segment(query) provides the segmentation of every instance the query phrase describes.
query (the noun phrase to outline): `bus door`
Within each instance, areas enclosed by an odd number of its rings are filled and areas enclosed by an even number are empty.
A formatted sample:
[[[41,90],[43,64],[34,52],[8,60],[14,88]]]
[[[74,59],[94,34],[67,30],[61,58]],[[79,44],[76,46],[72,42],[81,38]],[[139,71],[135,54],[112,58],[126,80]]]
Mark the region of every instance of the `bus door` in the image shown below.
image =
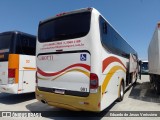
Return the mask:
[[[35,78],[34,80],[35,76],[35,69],[34,71],[32,70],[24,70],[23,73],[23,93],[29,92],[33,92],[35,89]]]
[[[20,67],[21,73],[20,71],[21,77],[20,81],[19,79],[19,83],[21,86],[21,88],[23,92],[21,93],[32,92],[35,90],[35,74],[36,70],[35,65],[35,56],[21,55],[20,56]]]
[[[129,61],[129,76],[127,82],[128,80],[128,84],[132,83],[133,81],[133,75],[136,74],[138,66],[138,62],[136,56],[132,54],[130,54]]]

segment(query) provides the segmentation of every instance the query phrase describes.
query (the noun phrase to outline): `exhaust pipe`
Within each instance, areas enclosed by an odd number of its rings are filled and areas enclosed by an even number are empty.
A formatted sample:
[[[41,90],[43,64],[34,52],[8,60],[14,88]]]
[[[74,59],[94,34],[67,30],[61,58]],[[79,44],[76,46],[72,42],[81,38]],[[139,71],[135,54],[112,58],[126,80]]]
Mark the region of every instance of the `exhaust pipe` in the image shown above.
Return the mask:
[[[44,100],[42,100],[40,101],[44,104],[48,103]]]

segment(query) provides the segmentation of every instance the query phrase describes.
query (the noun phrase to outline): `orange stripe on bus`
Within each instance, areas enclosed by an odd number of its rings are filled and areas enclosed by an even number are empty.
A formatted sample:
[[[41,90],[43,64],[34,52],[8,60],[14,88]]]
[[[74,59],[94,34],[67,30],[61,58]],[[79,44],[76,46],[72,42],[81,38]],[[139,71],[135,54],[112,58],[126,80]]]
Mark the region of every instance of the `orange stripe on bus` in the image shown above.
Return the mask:
[[[36,70],[36,68],[30,67],[23,67],[24,69],[29,70]]]
[[[116,57],[112,56],[109,57],[103,60],[102,68],[102,72],[106,71],[105,70],[111,63],[116,62],[120,63],[126,70],[126,67],[120,59]]]
[[[19,55],[17,54],[9,54],[8,67],[8,69],[15,69],[15,83],[18,83],[19,77]]]
[[[19,55],[15,54],[9,54],[9,60],[8,67],[11,68],[16,69],[14,68],[19,68]]]

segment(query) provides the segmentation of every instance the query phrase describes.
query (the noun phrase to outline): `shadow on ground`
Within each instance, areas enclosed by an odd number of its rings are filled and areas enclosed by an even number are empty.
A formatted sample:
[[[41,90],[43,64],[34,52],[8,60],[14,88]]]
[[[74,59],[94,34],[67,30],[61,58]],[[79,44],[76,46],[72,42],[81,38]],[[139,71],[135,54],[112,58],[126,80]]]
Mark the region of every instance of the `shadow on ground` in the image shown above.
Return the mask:
[[[7,105],[10,104],[14,104],[24,102],[30,100],[35,99],[35,93],[31,93],[19,94],[12,94],[4,93],[0,93],[0,103],[7,104]]]
[[[155,89],[151,86],[150,82],[145,82],[141,83],[137,83],[136,85],[134,85],[130,93],[129,97],[131,98],[140,100],[149,102],[160,103],[160,95],[157,95],[154,90]]]
[[[76,111],[72,111],[64,109],[52,107],[47,105],[48,104],[44,104],[40,102],[36,102],[26,105],[26,107],[29,111],[33,112],[37,112],[42,114],[43,117],[52,119],[61,120],[63,119],[68,120],[75,118],[78,120],[84,119],[82,120],[91,120],[89,119],[95,120],[99,120],[103,118],[105,116],[109,114],[108,112],[109,112],[112,107],[117,103],[115,102],[112,104],[107,108],[103,111],[99,113],[94,112],[80,111],[82,112]],[[35,106],[39,106],[40,107],[35,107]]]

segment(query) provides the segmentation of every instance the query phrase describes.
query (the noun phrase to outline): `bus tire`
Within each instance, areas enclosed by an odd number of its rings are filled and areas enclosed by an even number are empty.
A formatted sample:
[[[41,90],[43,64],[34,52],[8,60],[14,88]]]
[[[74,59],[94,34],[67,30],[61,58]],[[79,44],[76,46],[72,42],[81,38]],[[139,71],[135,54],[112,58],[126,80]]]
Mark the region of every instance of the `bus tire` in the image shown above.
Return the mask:
[[[134,82],[133,85],[136,85],[137,83],[138,78],[138,74],[136,72],[136,77]]]
[[[149,75],[150,79],[150,83],[153,84],[153,75]]]
[[[154,83],[154,88],[156,92],[156,94],[160,94],[160,83],[159,85],[157,78]]]
[[[124,85],[123,80],[120,85],[120,86],[119,90],[120,88],[119,93],[118,101],[121,102],[123,100],[124,96]]]

